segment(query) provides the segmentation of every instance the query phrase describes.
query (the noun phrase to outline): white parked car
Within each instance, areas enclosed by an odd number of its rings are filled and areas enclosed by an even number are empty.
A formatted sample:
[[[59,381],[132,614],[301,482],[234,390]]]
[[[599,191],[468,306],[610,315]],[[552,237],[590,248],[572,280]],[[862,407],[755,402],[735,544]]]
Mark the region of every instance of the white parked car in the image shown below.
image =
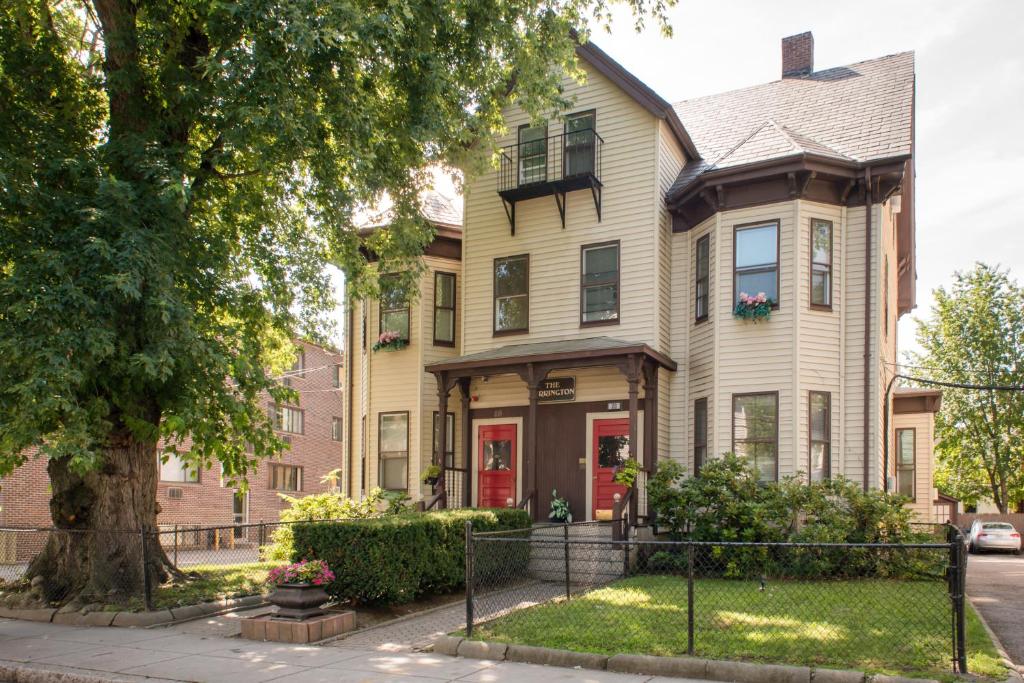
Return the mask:
[[[1022,550],[1021,535],[1012,524],[1003,522],[984,522],[979,520],[972,524],[968,537],[969,551],[973,553],[988,550],[996,550],[1013,551],[1020,555]]]

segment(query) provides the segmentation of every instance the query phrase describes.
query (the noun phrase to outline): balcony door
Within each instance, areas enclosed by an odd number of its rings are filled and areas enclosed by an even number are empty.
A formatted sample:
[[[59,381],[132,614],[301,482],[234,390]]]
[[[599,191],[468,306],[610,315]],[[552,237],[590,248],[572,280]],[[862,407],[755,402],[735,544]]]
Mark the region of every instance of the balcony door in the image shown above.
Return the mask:
[[[630,431],[628,418],[594,419],[591,457],[593,462],[592,477],[592,502],[591,519],[597,519],[597,510],[613,510],[615,493],[625,497],[627,487],[613,481],[616,470],[624,465],[629,456],[629,435]]]
[[[565,122],[564,176],[567,178],[580,175],[593,174],[595,170],[595,112],[591,111],[567,116]]]
[[[488,508],[507,508],[509,499],[515,500],[516,490],[517,424],[511,424],[498,424],[480,425],[478,432],[478,451],[479,455],[478,474],[479,507]]]

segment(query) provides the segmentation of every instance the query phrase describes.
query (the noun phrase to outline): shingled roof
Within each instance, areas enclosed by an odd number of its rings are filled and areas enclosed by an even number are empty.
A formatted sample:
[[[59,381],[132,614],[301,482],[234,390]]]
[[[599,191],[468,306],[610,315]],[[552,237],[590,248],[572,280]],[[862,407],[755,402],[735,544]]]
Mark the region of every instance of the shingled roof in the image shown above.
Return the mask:
[[[912,150],[912,115],[914,91],[914,52],[896,54],[746,88],[676,103],[674,108],[700,152],[702,159],[689,162],[682,170],[670,191],[669,196],[679,194],[705,172],[801,155],[819,157],[853,164],[909,156]]]

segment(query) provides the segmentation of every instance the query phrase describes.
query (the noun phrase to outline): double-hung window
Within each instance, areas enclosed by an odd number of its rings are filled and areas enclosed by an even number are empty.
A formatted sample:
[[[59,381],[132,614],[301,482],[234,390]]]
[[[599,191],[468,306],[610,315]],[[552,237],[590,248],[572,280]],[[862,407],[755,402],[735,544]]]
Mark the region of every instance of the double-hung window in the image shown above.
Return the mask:
[[[710,258],[710,235],[705,235],[696,241],[695,278],[695,320],[699,322],[707,320],[709,312]]]
[[[619,246],[618,242],[582,246],[581,285],[581,324],[613,323],[619,321],[619,295],[620,271]]]
[[[380,306],[379,317],[380,333],[389,332],[395,332],[404,340],[408,342],[410,338],[409,332],[410,328],[409,322],[410,316],[408,301],[398,282],[398,278],[394,276],[383,276],[380,281]]]
[[[454,273],[442,272],[435,272],[434,283],[434,321],[433,342],[435,346],[455,346],[455,314],[456,278]]]
[[[697,475],[707,460],[707,425],[708,411],[706,398],[699,398],[694,403],[694,474]]]
[[[454,413],[448,412],[445,416],[445,468],[454,467]],[[433,453],[435,461],[437,463],[439,431],[438,430],[438,411],[433,411]]]
[[[830,477],[831,438],[831,394],[827,392],[810,391],[809,396],[809,479],[813,482],[824,481]]]
[[[343,425],[342,418],[338,417],[332,417],[332,440],[337,441],[341,441],[343,434]]]
[[[899,429],[895,431],[896,451],[896,490],[901,495],[906,496],[912,500],[916,499],[915,473],[916,467],[915,446],[916,434],[914,429]]]
[[[566,178],[595,172],[595,124],[596,114],[593,110],[569,115],[565,119],[564,166],[564,174]]]
[[[739,457],[746,460],[756,471],[761,481],[776,481],[778,474],[778,393],[759,393],[755,394],[733,394],[733,411],[732,430],[733,452]]]
[[[779,265],[778,260],[779,228],[777,223],[765,223],[735,228],[734,261],[734,301],[739,302],[741,293],[754,296],[763,292],[774,308],[779,302]]]
[[[332,367],[332,386],[335,388],[340,388],[342,385],[342,364],[334,364]]]
[[[409,412],[404,412],[379,413],[379,436],[378,441],[380,486],[387,490],[406,490],[408,486],[408,480]]]
[[[503,333],[526,332],[529,328],[529,258],[527,254],[495,259],[493,288],[494,304],[494,322],[493,331],[497,334]]]
[[[547,181],[547,125],[533,126],[525,124],[518,128],[519,180],[519,185],[526,185]]]
[[[811,260],[810,279],[811,307],[831,309],[832,300],[833,224],[828,221],[816,219],[811,221],[810,248]]]

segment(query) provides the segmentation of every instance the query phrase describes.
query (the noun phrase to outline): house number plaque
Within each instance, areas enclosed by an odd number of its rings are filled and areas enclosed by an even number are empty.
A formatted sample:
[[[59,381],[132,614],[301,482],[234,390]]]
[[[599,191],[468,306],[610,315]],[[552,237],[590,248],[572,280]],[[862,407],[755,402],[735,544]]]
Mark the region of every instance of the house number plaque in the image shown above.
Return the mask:
[[[542,403],[547,403],[569,401],[574,401],[576,393],[575,377],[558,377],[544,380],[541,384],[538,390],[538,401]]]

